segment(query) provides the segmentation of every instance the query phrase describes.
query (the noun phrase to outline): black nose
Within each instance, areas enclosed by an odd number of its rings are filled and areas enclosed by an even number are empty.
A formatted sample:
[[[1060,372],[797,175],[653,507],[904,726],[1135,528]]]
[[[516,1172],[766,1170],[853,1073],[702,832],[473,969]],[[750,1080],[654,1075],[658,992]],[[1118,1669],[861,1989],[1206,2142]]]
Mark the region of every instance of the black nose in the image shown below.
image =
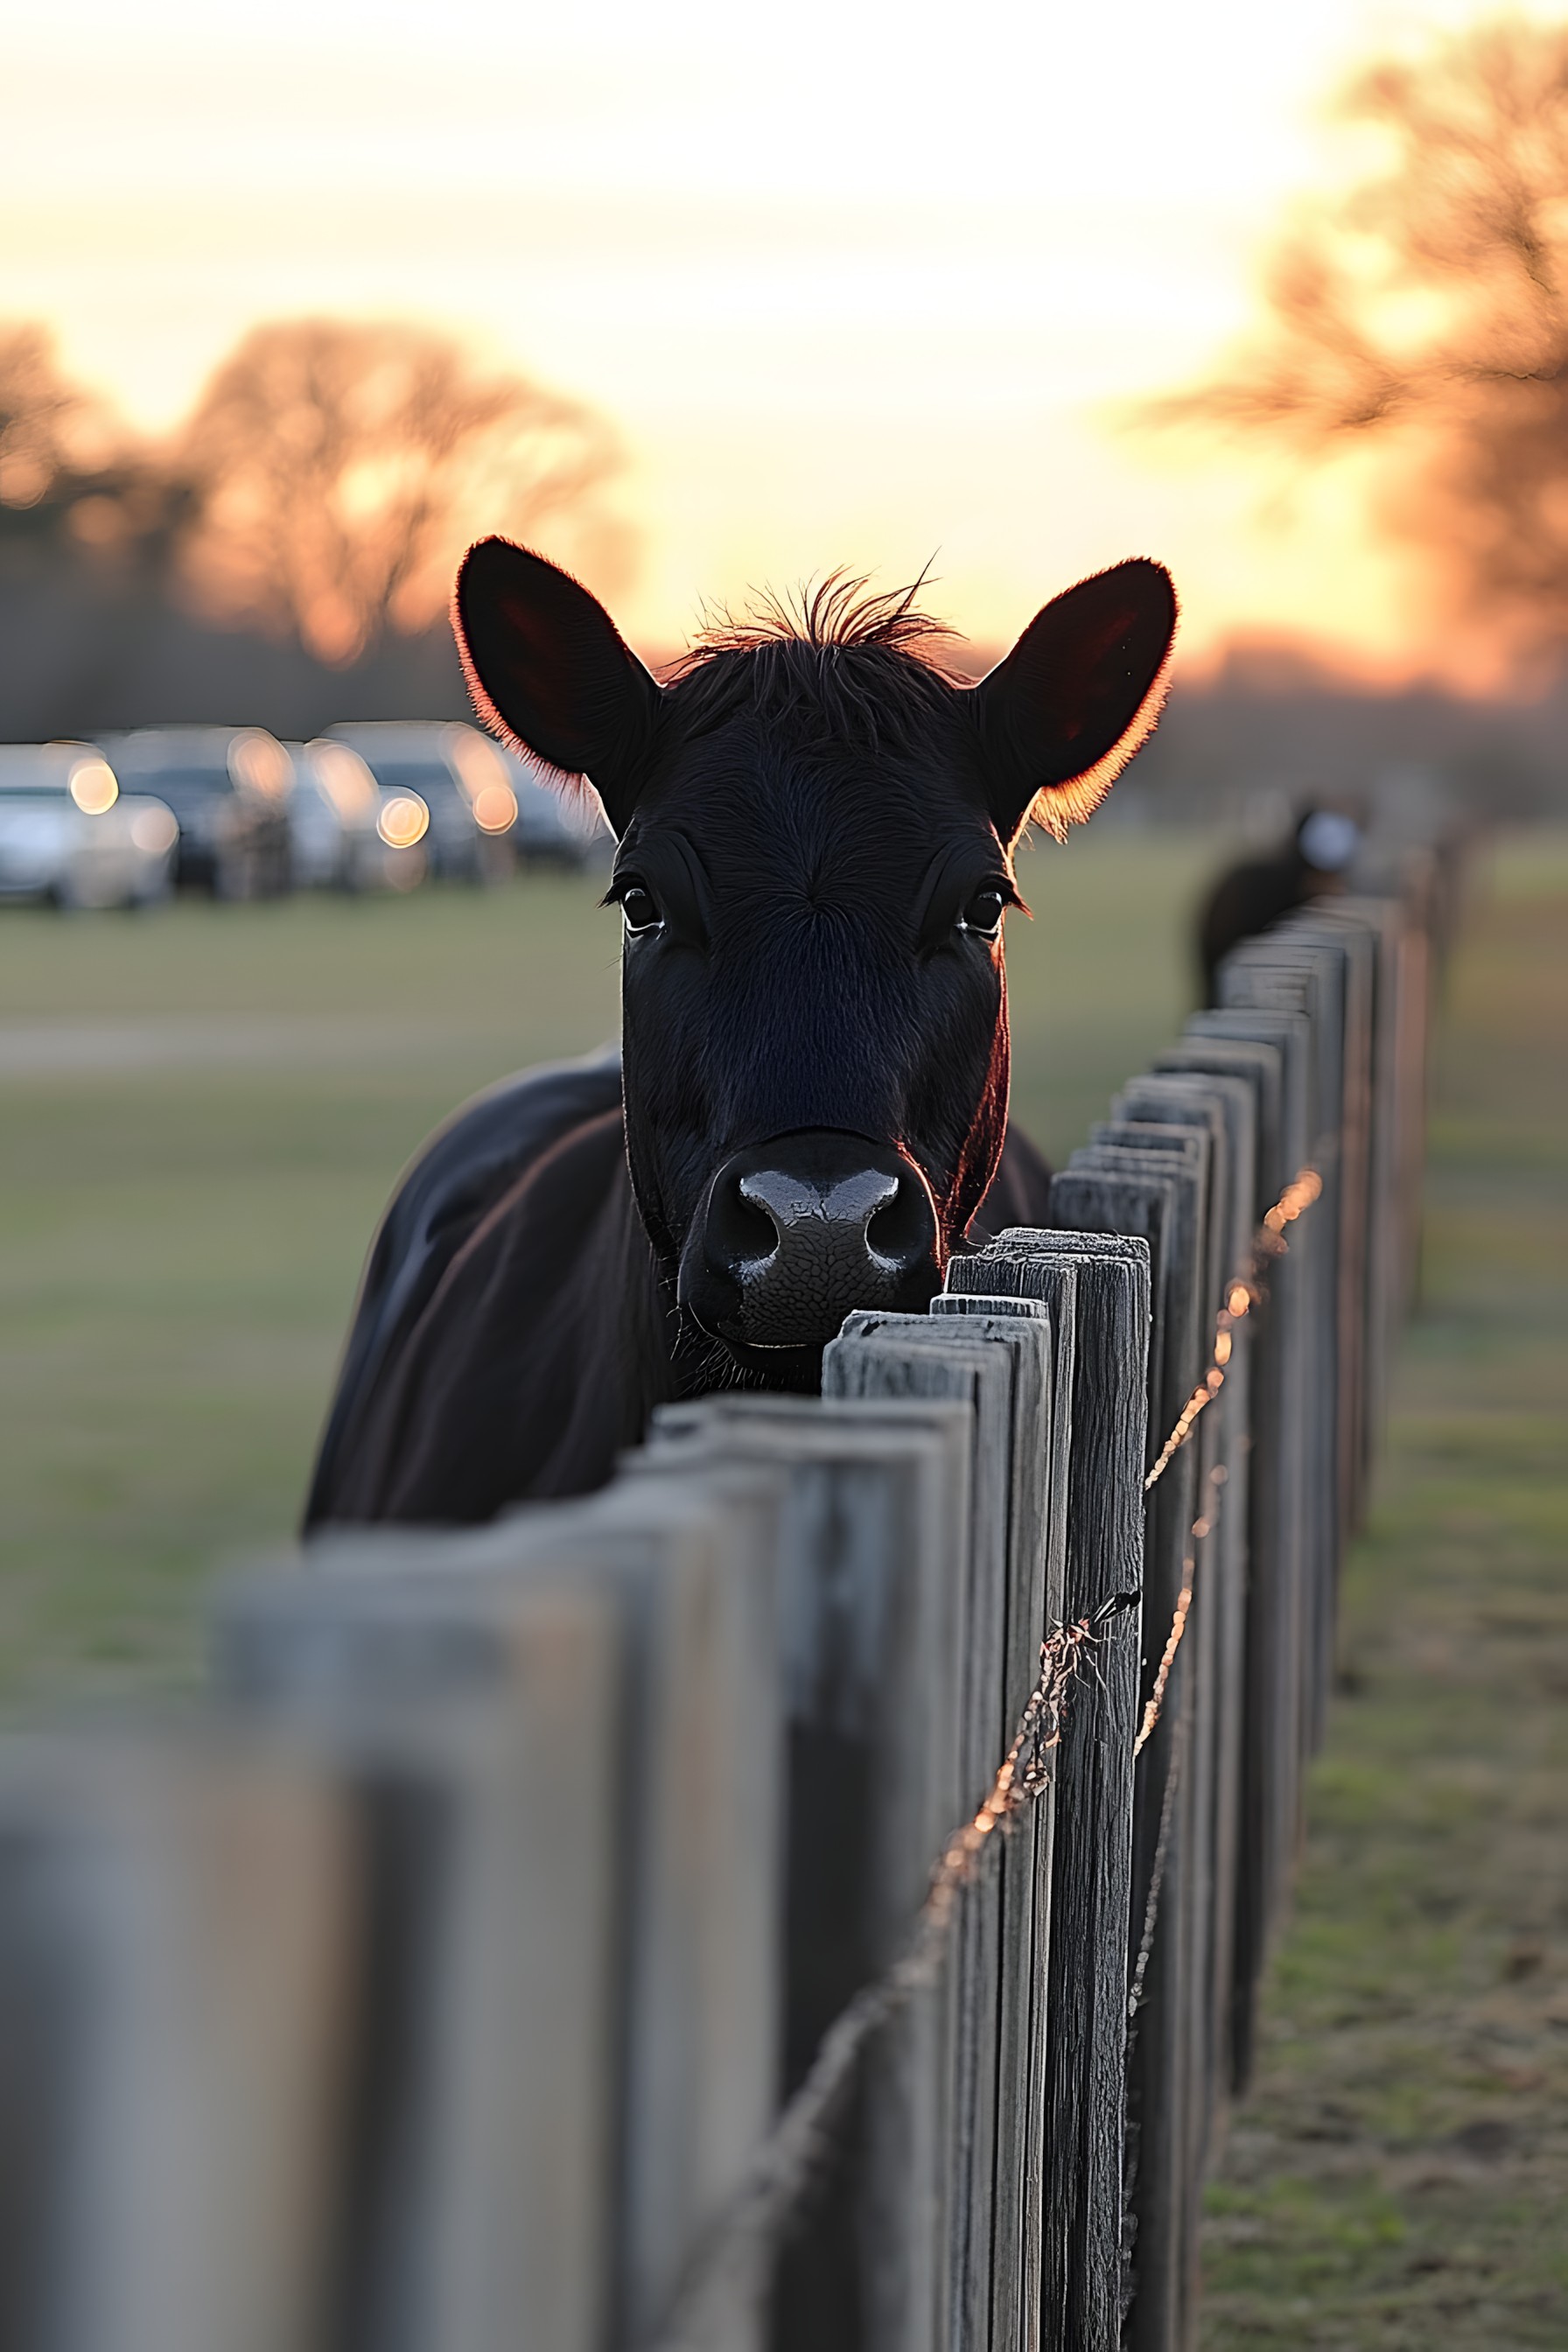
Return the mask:
[[[929,1187],[914,1162],[895,1148],[837,1130],[806,1130],[780,1137],[734,1154],[714,1176],[683,1255],[679,1285],[680,1302],[709,1332],[741,1349],[819,1349],[837,1335],[846,1316],[858,1307],[921,1312],[940,1285],[936,1215]]]

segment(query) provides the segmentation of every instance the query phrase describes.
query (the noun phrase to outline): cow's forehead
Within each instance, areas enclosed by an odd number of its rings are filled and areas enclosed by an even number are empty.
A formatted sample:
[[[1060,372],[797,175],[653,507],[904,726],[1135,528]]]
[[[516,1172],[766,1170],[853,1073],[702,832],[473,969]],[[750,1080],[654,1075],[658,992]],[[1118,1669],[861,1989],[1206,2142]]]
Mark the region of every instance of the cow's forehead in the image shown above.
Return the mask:
[[[680,832],[714,878],[809,868],[821,878],[890,885],[923,871],[934,854],[970,842],[979,856],[998,845],[971,778],[945,746],[934,742],[924,754],[858,744],[798,740],[752,722],[722,729],[678,751],[638,804],[635,835],[649,841],[667,829]]]

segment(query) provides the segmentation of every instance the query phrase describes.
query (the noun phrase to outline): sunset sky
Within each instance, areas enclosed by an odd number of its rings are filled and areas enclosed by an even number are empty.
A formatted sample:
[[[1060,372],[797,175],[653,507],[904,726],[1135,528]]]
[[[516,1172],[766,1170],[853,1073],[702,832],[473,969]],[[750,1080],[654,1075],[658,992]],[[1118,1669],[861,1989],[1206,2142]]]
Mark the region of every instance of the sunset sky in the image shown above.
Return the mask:
[[[310,312],[423,317],[600,406],[621,428],[630,462],[616,497],[641,551],[616,604],[630,634],[655,649],[684,636],[700,602],[846,562],[896,583],[934,557],[934,604],[974,636],[1002,638],[1069,578],[1134,551],[1166,558],[1184,595],[1189,659],[1238,629],[1301,630],[1362,660],[1421,657],[1410,578],[1360,535],[1353,482],[1329,481],[1267,520],[1268,480],[1254,459],[1155,446],[1116,428],[1118,405],[1199,375],[1254,315],[1258,259],[1288,204],[1366,163],[1325,113],[1334,86],[1369,57],[1477,16],[1475,6],[1325,0],[1287,9],[1251,0],[1037,0],[960,8],[816,0],[770,10],[726,0],[585,0],[547,10],[521,0],[271,0],[264,12],[206,0],[55,0],[7,33],[8,133],[0,158],[0,315],[50,321],[67,363],[150,427],[174,421],[236,335],[255,320]]]

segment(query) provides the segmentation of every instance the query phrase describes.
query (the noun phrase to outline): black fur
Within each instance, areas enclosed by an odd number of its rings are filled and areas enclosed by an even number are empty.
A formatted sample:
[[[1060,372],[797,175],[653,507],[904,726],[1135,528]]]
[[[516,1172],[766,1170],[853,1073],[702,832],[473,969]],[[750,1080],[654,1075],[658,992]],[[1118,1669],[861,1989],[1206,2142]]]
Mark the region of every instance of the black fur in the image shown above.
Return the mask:
[[[1015,902],[1010,851],[1037,796],[1080,783],[1148,719],[1174,619],[1168,579],[1155,565],[1124,565],[1048,605],[992,681],[964,688],[930,658],[932,628],[905,598],[869,599],[830,583],[792,627],[784,614],[718,630],[658,688],[591,598],[540,558],[492,541],[473,551],[459,583],[456,614],[477,697],[494,722],[564,771],[591,773],[622,836],[611,891],[628,917],[623,984],[624,1145],[612,1063],[508,1083],[459,1118],[407,1178],[377,1239],[310,1498],[307,1519],[482,1519],[511,1499],[578,1491],[600,1482],[659,1399],[759,1377],[676,1306],[678,1277],[716,1170],[735,1151],[809,1129],[893,1146],[928,1187],[937,1215],[933,1271],[985,1229],[1046,1215],[1046,1170],[1022,1138],[1007,1139],[1008,1039],[1002,943],[982,922]]]

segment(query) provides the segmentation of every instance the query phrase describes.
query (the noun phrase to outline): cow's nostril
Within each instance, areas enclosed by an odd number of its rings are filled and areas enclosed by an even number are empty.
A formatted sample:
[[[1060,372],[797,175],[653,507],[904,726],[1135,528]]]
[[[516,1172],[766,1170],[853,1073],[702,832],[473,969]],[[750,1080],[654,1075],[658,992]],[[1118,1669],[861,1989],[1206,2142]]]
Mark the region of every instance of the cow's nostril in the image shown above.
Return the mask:
[[[890,1267],[903,1268],[929,1255],[931,1245],[931,1224],[930,1204],[918,1183],[908,1178],[900,1178],[891,1197],[875,1210],[866,1227],[867,1244],[875,1255]]]
[[[760,1265],[773,1256],[778,1247],[780,1234],[779,1223],[763,1202],[752,1195],[743,1178],[740,1182],[716,1183],[709,1204],[707,1225],[710,1247],[737,1269]]]

